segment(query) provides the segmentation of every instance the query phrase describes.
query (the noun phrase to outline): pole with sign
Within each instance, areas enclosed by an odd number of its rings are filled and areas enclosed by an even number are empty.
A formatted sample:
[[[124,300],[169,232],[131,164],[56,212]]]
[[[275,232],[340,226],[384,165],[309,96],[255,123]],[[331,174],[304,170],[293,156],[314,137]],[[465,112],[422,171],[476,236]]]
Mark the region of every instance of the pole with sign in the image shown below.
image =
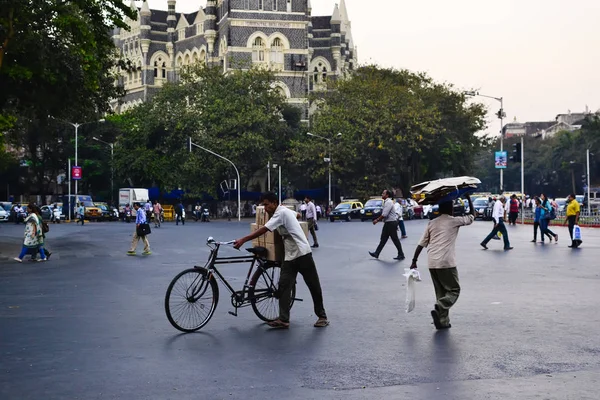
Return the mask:
[[[76,181],[82,179],[82,167],[80,166],[73,166],[71,170],[72,178],[72,179]]]

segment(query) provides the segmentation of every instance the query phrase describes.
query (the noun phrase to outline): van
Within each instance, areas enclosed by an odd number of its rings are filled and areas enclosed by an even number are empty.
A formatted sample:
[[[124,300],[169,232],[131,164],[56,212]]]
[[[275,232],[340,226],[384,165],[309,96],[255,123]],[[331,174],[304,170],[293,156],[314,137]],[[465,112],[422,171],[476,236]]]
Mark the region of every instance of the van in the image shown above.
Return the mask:
[[[102,218],[102,210],[98,207],[96,207],[91,197],[87,195],[64,195],[63,198],[63,204],[67,207],[63,207],[63,213],[68,217],[75,218],[76,212],[76,208],[78,203],[83,204],[84,208],[84,213],[85,219],[92,221],[96,221]],[[69,210],[71,210],[71,214],[69,214]]]
[[[119,212],[123,214],[125,205],[129,204],[131,206],[136,202],[142,203],[146,203],[149,199],[149,193],[148,189],[140,188],[119,188]]]

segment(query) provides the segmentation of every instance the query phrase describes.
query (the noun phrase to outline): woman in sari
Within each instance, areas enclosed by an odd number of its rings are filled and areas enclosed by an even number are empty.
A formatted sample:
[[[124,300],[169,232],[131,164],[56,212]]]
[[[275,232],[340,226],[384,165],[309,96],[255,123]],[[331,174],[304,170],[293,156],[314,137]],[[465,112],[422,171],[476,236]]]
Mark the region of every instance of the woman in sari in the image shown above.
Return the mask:
[[[25,220],[25,230],[23,247],[19,256],[14,258],[15,261],[22,262],[23,258],[27,253],[31,253],[35,254],[39,251],[42,257],[39,261],[46,261],[46,257],[43,248],[40,248],[40,242],[43,246],[43,237],[41,221],[35,212],[35,205],[30,203],[27,207],[28,216]]]

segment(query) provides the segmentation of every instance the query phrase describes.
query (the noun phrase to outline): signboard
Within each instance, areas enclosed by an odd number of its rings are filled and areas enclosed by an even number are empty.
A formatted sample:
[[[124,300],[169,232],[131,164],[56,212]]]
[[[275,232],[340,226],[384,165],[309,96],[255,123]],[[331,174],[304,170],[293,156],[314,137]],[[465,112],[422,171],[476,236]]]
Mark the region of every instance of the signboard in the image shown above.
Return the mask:
[[[495,152],[495,168],[498,169],[503,169],[507,168],[507,152],[505,151],[499,151]]]
[[[73,166],[72,169],[71,174],[71,178],[74,180],[81,180],[82,178],[82,167],[80,166]]]

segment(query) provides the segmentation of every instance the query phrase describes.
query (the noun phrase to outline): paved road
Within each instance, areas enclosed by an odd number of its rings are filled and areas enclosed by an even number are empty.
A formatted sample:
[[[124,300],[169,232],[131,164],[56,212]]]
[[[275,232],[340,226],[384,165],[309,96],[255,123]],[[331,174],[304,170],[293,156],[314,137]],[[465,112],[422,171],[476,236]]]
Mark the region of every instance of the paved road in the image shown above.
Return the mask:
[[[0,400],[48,399],[374,399],[597,399],[600,388],[600,315],[597,311],[599,283],[600,231],[584,230],[584,244],[580,250],[567,249],[567,230],[559,228],[559,245],[529,244],[531,228],[518,226],[509,230],[515,250],[503,253],[500,242],[492,242],[487,252],[477,246],[492,225],[481,221],[461,231],[458,247],[462,295],[452,314],[452,330],[436,333],[428,315],[435,298],[430,279],[422,264],[423,280],[418,286],[416,309],[408,315],[404,311],[403,269],[410,264],[391,260],[395,253],[390,242],[379,260],[372,260],[366,252],[375,248],[381,227],[365,223],[322,223],[318,232],[322,247],[314,251],[332,326],[319,330],[311,327],[315,320],[309,294],[300,280],[297,294],[307,301],[294,305],[290,331],[271,331],[248,309],[242,309],[237,319],[226,312],[232,309],[223,289],[215,316],[201,332],[181,335],[167,323],[163,308],[164,293],[169,282],[181,269],[205,262],[209,250],[202,244],[208,235],[224,241],[246,234],[249,222],[167,225],[150,235],[154,254],[149,257],[126,257],[133,226],[121,223],[52,226],[48,241],[54,252],[51,262],[18,264],[5,259],[17,251],[23,226],[0,225],[0,301]],[[411,221],[407,223],[409,238],[403,242],[409,260],[426,221]],[[244,266],[226,266],[221,271],[240,286],[246,273]]]

